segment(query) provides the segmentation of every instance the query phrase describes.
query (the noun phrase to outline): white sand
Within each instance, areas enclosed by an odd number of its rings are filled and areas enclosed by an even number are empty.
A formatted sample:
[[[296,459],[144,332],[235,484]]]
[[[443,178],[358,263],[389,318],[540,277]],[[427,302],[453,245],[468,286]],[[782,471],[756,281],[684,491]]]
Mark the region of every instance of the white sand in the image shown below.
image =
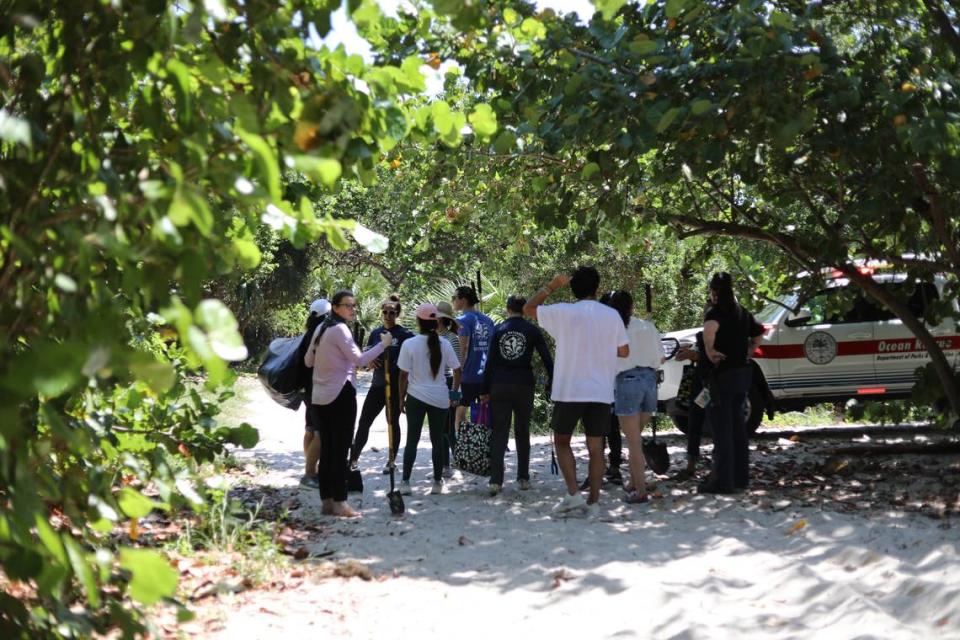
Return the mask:
[[[385,461],[385,421],[380,416],[361,461],[366,491],[349,499],[364,517],[349,522],[319,515],[319,495],[302,491],[296,517],[321,527],[308,544],[314,554],[333,551],[329,561],[357,560],[372,569],[374,580],[331,578],[282,592],[255,592],[228,605],[220,638],[463,638],[735,638],[912,638],[960,638],[960,576],[956,531],[950,520],[938,521],[913,513],[883,512],[844,514],[811,507],[761,507],[747,496],[699,497],[660,481],[663,498],[647,505],[627,506],[619,501],[619,491],[602,493],[600,521],[552,519],[549,511],[562,494],[562,481],[549,473],[549,440],[535,437],[531,466],[532,489],[523,493],[516,488],[514,446],[507,455],[507,485],[500,497],[486,497],[486,480],[457,474],[440,496],[430,496],[430,444],[424,432],[413,477],[414,495],[406,497],[407,514],[401,519],[391,518],[385,497],[389,479],[380,473]],[[264,460],[270,468],[258,481],[276,486],[293,486],[302,472],[302,417],[276,406],[257,388],[248,420],[262,431],[259,449],[237,455]],[[681,440],[669,447],[675,462],[684,456]],[[586,457],[580,437],[581,476]],[[758,502],[777,503],[776,495]]]

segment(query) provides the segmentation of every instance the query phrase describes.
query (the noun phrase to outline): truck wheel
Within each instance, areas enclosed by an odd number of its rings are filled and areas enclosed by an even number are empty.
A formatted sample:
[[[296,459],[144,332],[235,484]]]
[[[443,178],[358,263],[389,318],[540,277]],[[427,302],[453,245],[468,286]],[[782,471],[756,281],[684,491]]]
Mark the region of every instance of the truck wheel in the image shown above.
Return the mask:
[[[744,407],[746,428],[748,434],[754,434],[759,427],[763,419],[764,409],[764,396],[759,386],[752,383],[749,389]]]

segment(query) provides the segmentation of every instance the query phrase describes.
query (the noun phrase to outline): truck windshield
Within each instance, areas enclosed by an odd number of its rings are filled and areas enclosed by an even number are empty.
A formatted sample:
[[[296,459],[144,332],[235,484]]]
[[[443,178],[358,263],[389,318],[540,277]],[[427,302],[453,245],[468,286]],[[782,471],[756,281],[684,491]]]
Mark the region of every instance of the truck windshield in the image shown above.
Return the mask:
[[[781,315],[787,312],[788,308],[794,308],[797,302],[797,296],[794,294],[788,294],[780,298],[779,302],[769,302],[759,313],[755,315],[755,319],[762,324],[772,324],[777,322]]]

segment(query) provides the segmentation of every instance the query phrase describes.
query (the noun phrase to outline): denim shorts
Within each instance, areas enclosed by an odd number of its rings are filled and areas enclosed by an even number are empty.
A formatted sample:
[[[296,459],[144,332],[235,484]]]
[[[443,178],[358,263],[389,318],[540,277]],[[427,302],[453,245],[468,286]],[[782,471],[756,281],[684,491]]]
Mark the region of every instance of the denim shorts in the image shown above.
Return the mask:
[[[616,378],[614,413],[619,416],[627,416],[639,413],[652,413],[656,411],[657,401],[657,375],[654,369],[647,367],[637,367],[619,373]]]

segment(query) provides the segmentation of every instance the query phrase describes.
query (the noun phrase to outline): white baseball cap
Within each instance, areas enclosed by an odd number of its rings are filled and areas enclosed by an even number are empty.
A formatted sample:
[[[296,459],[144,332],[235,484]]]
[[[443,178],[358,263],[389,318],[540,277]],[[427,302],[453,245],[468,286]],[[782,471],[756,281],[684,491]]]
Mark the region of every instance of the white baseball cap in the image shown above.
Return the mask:
[[[309,310],[311,314],[322,315],[328,314],[331,310],[332,307],[330,302],[324,298],[320,298],[315,300],[314,300],[310,306]]]

